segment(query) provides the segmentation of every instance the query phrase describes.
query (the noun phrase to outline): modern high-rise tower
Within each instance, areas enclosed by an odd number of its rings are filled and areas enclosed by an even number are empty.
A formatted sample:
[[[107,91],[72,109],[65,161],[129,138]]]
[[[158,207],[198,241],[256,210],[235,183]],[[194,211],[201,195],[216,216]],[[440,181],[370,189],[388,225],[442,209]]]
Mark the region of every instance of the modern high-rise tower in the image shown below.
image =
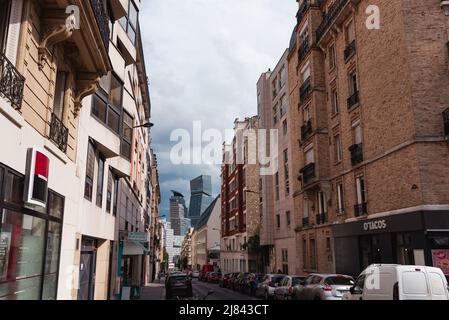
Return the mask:
[[[212,195],[212,191],[211,176],[207,175],[202,175],[190,181],[191,193],[191,197],[190,201],[188,218],[191,220],[192,227],[196,227],[196,225],[201,216],[202,213],[206,210],[213,200]]]
[[[187,208],[185,202],[184,196],[180,193],[172,190],[173,194],[170,199],[170,218],[171,226],[174,231],[174,235],[185,235],[185,234],[190,226],[190,219],[186,218],[187,212]]]

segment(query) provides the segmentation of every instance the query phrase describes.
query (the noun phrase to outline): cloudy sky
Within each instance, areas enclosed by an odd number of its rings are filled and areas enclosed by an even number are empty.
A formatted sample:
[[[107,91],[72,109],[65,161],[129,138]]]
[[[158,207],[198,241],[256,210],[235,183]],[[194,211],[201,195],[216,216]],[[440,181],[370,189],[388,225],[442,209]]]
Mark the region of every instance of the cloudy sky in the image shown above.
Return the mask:
[[[288,45],[291,33],[294,27],[297,4],[296,0],[144,0],[142,4],[140,16],[152,104],[152,120],[156,125],[153,131],[153,146],[158,157],[162,195],[162,214],[168,214],[170,190],[174,189],[184,194],[188,203],[190,195],[189,180],[201,174],[211,174],[214,194],[218,194],[220,185],[219,166],[213,165],[174,165],[170,160],[170,152],[176,141],[170,142],[170,136],[173,130],[181,128],[192,132],[193,121],[201,121],[202,129],[232,129],[235,119],[257,114],[256,83],[262,72],[274,67]]]

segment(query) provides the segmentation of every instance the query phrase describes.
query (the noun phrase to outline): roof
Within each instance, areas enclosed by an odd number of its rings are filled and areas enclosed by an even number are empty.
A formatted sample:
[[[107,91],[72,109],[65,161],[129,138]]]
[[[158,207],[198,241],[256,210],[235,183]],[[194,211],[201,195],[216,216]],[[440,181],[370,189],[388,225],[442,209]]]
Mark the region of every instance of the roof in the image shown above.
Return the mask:
[[[196,228],[199,229],[205,226],[207,223],[211,214],[212,214],[214,208],[216,203],[217,203],[218,199],[220,199],[220,195],[219,194],[212,202],[207,209],[205,209],[197,223]]]

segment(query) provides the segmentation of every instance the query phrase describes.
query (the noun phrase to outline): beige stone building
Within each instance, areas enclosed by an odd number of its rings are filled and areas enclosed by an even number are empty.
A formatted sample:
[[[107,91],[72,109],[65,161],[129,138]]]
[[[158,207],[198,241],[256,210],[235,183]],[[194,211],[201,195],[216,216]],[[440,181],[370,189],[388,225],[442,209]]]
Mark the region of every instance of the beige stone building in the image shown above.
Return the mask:
[[[262,74],[257,84],[259,129],[266,129],[268,137],[272,130],[276,137],[276,145],[271,145],[270,139],[266,139],[267,154],[274,158],[276,170],[275,174],[261,174],[260,179],[261,206],[260,207],[262,218],[260,233],[261,243],[263,250],[264,272],[276,272],[280,270],[285,274],[292,274],[296,272],[297,268],[295,228],[298,223],[295,219],[293,203],[293,193],[291,187],[292,180],[296,178],[292,174],[290,161],[292,154],[290,132],[291,124],[289,102],[288,69],[287,58],[290,50],[286,50],[274,70]],[[265,167],[272,165],[272,163],[263,166]]]
[[[259,243],[260,218],[259,207],[260,202],[259,183],[259,169],[256,157],[258,149],[257,142],[258,116],[241,120],[236,120],[234,124],[234,139],[229,145],[224,145],[224,155],[221,176],[221,248],[220,259],[223,272],[254,272],[261,268],[260,263],[260,250],[251,250],[250,243]]]
[[[300,272],[337,272],[355,275],[372,262],[437,265],[436,251],[448,249],[449,203],[449,156],[443,113],[449,103],[448,51],[446,46],[448,39],[447,17],[440,6],[441,1],[351,1],[347,0],[321,1],[299,1],[298,20],[290,45],[289,66],[290,108],[293,124],[291,134],[293,149],[293,171],[301,178],[293,183],[295,211],[301,218],[297,230],[297,246]],[[376,30],[377,8],[380,15],[380,28]],[[367,14],[366,9],[373,4],[377,6]]]

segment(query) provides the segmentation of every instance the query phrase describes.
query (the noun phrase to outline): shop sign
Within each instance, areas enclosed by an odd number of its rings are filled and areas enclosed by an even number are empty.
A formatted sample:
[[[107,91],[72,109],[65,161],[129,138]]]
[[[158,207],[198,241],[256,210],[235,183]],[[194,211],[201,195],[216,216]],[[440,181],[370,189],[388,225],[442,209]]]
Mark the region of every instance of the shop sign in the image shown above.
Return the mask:
[[[376,221],[365,222],[363,226],[364,230],[366,231],[383,230],[387,228],[387,224],[386,220],[374,220]]]
[[[148,234],[143,232],[129,232],[128,235],[128,239],[129,241],[140,242],[148,242]]]
[[[44,152],[35,147],[29,149],[27,161],[27,172],[25,184],[24,197],[24,202],[27,204],[32,206],[46,208],[48,191],[48,181],[50,164],[50,160],[44,153]]]
[[[432,252],[433,266],[441,269],[445,275],[449,275],[449,250],[432,250]]]

